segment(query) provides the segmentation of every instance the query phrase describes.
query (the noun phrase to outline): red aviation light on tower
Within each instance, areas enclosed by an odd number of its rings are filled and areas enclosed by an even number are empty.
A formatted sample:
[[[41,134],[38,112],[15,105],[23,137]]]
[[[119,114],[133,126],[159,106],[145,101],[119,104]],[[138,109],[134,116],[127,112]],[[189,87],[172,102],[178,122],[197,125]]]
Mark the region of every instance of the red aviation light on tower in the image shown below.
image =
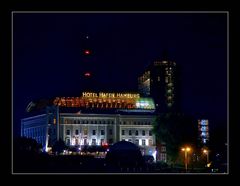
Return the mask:
[[[90,77],[91,75],[91,73],[89,72],[87,72],[83,75],[86,77]]]
[[[90,50],[84,50],[84,54],[86,55],[90,55],[91,51],[90,53]]]

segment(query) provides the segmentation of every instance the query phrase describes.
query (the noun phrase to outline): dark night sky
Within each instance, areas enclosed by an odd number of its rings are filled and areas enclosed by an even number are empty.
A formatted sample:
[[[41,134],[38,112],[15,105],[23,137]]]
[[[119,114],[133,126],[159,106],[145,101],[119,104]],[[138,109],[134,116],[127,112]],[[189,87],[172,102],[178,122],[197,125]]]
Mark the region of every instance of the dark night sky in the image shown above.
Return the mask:
[[[82,42],[81,38],[83,34],[89,34],[93,50],[92,62],[94,66],[92,70],[96,72],[97,86],[105,90],[109,88],[119,91],[137,91],[137,77],[151,61],[161,59],[163,49],[168,49],[169,57],[181,67],[181,86],[182,110],[187,113],[209,118],[211,126],[226,125],[227,119],[227,14],[196,14],[191,13],[185,14],[162,13],[140,14],[101,14],[97,13],[79,14],[75,13],[67,14],[48,13],[38,14],[30,14],[16,13],[13,20],[13,42],[14,46],[13,55],[13,90],[14,134],[18,134],[20,127],[20,119],[25,116],[25,108],[32,99],[47,98],[58,96],[80,96],[82,88],[81,71],[83,64],[81,53]]]

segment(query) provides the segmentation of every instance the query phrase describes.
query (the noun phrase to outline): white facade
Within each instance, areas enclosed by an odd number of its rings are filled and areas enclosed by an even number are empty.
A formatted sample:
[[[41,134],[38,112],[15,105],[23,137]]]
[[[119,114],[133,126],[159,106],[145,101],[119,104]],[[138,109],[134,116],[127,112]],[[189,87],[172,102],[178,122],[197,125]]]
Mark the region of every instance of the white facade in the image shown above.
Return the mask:
[[[69,146],[78,146],[80,147],[84,145],[97,145],[112,144],[124,140],[129,141],[139,146],[143,154],[147,154],[151,155],[155,153],[156,149],[156,142],[155,137],[152,131],[153,127],[152,124],[154,120],[155,116],[153,115],[131,114],[133,115],[114,114],[110,114],[72,113],[61,113],[55,112],[54,114],[50,113],[22,119],[22,136],[32,138],[37,140],[37,142],[42,144],[45,150],[52,145],[57,139],[61,139]]]
[[[82,114],[64,113],[60,113],[59,120],[60,132],[59,136],[64,140],[67,145],[93,145],[112,144],[119,141],[124,140],[129,141],[136,144],[140,146],[144,153],[148,154],[155,152],[155,137],[152,132],[152,123],[154,119],[154,116],[138,115],[131,115],[109,114]]]

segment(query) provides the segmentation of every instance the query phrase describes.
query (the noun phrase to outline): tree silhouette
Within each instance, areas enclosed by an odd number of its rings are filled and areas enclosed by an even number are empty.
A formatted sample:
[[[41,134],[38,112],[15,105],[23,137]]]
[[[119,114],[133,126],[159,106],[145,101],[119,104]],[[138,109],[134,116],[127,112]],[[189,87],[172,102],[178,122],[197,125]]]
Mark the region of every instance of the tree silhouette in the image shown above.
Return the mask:
[[[56,153],[57,154],[62,153],[66,148],[65,142],[61,139],[57,140],[59,141],[56,141],[52,147],[52,152]]]
[[[176,163],[180,150],[182,146],[187,144],[192,146],[192,147],[196,146],[197,140],[197,122],[195,122],[193,118],[189,116],[187,116],[181,113],[164,113],[157,116],[153,125],[153,132],[155,132],[157,145],[161,143],[161,142],[165,142],[166,144],[167,158],[169,163]]]
[[[19,137],[19,138],[14,139],[14,150],[16,150],[16,152],[30,152],[37,153],[41,152],[42,146],[41,144],[37,143],[37,141],[35,139],[23,137]]]

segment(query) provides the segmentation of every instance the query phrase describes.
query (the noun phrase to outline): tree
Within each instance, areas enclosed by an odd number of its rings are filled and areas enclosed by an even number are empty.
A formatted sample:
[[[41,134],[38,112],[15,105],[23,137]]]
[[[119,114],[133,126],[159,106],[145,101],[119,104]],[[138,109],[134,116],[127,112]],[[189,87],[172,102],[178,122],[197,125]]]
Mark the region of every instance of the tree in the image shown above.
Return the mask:
[[[65,142],[61,139],[57,140],[59,141],[56,141],[52,147],[52,152],[56,153],[57,154],[62,153],[66,148]]]
[[[14,139],[14,150],[17,152],[23,153],[26,152],[38,153],[42,151],[42,145],[38,143],[37,142],[35,139],[23,137],[19,137],[19,138]]]
[[[181,147],[186,144],[193,146],[196,146],[197,140],[197,122],[195,122],[193,118],[189,116],[187,116],[181,113],[164,113],[157,116],[153,125],[153,132],[155,133],[156,139],[157,144],[161,144],[159,143],[164,142],[166,143],[166,147],[168,162],[175,163],[179,154]]]

